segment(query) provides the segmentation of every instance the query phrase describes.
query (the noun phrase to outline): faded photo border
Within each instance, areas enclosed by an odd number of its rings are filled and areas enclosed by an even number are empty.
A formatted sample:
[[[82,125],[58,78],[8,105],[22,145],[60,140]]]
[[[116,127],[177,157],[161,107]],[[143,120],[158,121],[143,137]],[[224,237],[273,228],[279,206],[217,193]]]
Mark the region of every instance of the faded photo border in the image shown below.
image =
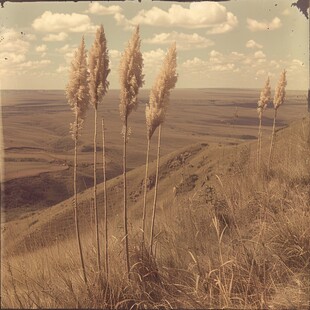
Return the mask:
[[[4,205],[4,190],[5,158],[5,150],[3,130],[3,111],[2,113],[1,76],[0,78],[0,184],[1,188],[0,190],[1,198],[0,196],[1,210]],[[65,4],[71,2],[93,2],[106,3],[111,4],[119,2],[129,2],[134,3],[138,6],[146,0],[105,0],[101,1],[79,0],[58,0],[53,1],[45,0],[0,0],[0,6],[1,4],[0,12],[1,14],[1,10],[5,10],[6,5],[9,3],[54,3],[56,2]],[[288,0],[294,8],[300,12],[300,18],[307,19],[309,24],[309,28],[310,30],[309,12],[309,8],[310,0]],[[168,0],[158,0],[152,1],[155,5],[157,2],[176,3],[209,2],[226,2],[239,1],[237,0],[176,0],[172,1]],[[307,99],[308,103],[308,111],[310,114],[310,82],[308,78],[309,87],[308,85],[308,95]],[[2,239],[2,233],[1,231],[0,248],[1,249],[3,248]],[[310,38],[303,38],[309,42],[310,39]],[[3,216],[1,211],[0,217]],[[0,43],[0,50],[1,48],[1,41]],[[308,44],[310,49],[309,43]],[[309,71],[308,76],[309,78]]]

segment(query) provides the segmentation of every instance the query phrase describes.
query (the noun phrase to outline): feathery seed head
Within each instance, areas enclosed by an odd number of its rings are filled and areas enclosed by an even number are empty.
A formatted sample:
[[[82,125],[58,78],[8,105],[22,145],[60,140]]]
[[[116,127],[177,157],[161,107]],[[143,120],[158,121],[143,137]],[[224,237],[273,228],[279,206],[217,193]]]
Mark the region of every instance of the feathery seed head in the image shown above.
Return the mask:
[[[83,37],[80,45],[76,51],[73,60],[72,59],[69,75],[69,79],[68,83],[66,87],[66,96],[71,109],[75,115],[77,120],[72,125],[73,131],[72,133],[74,137],[77,130],[81,129],[84,120],[86,115],[87,107],[88,109],[89,97],[88,76],[87,59],[86,50],[85,46],[84,37]]]
[[[277,87],[276,87],[275,91],[273,105],[274,103],[274,109],[278,109],[280,105],[282,105],[284,102],[286,93],[285,88],[287,84],[286,75],[286,70],[283,70],[280,76]]]
[[[257,109],[260,119],[262,116],[263,110],[266,108],[271,99],[271,93],[270,80],[269,75],[266,81],[263,89],[260,94],[260,98],[258,102],[258,106]]]
[[[119,107],[120,111],[120,116],[124,122],[132,111],[137,108],[138,103],[137,98],[139,90],[144,84],[144,75],[142,74],[143,64],[143,59],[142,54],[140,50],[141,41],[139,31],[139,26],[137,26],[126,48],[121,57],[119,70],[120,76],[120,103]]]
[[[149,102],[146,107],[146,115],[147,135],[150,140],[152,136],[157,127],[164,122],[166,113],[169,103],[170,95],[170,91],[175,87],[178,77],[176,71],[177,62],[176,44],[174,43],[169,49],[163,62],[163,64],[155,82],[151,90]]]
[[[110,72],[109,65],[109,58],[107,46],[107,43],[103,26],[101,25],[97,30],[95,40],[93,44],[89,53],[89,69],[90,73],[89,78],[89,83],[91,104],[97,109],[97,105],[102,102],[105,95],[108,89],[109,85],[107,78]]]

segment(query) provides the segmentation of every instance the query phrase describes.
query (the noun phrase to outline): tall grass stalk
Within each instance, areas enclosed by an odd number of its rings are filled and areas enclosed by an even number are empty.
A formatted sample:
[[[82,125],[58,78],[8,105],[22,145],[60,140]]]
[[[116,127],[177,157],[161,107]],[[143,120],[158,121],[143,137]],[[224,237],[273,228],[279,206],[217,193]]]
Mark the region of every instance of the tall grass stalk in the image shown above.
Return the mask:
[[[124,195],[123,199],[124,209],[124,228],[125,256],[128,279],[130,277],[129,245],[128,227],[127,204],[127,191],[126,168],[127,144],[130,132],[128,129],[128,118],[131,112],[137,108],[138,104],[137,95],[138,97],[139,89],[144,85],[144,75],[142,74],[143,62],[142,54],[140,50],[141,40],[139,30],[139,26],[137,26],[121,58],[120,65],[120,106],[119,104],[120,114],[123,124],[122,135],[123,133],[123,175]]]
[[[160,152],[161,134],[161,126],[165,119],[166,114],[170,99],[170,92],[175,87],[177,80],[177,75],[176,70],[177,60],[176,45],[175,43],[169,48],[160,71],[151,90],[149,103],[146,107],[146,119],[148,140],[150,140],[157,127],[159,127],[158,139],[157,154],[156,176],[155,183],[153,208],[151,224],[150,243],[150,251],[152,254],[153,247],[154,231],[156,211],[157,197],[159,173]],[[142,227],[145,227],[145,219],[144,217]],[[146,205],[144,205],[144,215],[146,212]],[[145,192],[147,189],[145,186]]]
[[[148,174],[149,160],[150,143],[150,139],[148,136],[147,143],[146,159],[145,172],[144,187],[143,206],[142,225],[142,240],[141,244],[142,244],[141,248],[142,254],[142,261],[143,259],[143,254],[145,246],[145,229],[146,213],[146,209],[147,191]]]
[[[105,143],[105,135],[104,120],[102,117],[102,136],[103,154],[102,152],[103,160],[102,158],[103,164],[103,176],[104,196],[104,221],[105,241],[105,267],[107,279],[108,281],[109,275],[109,261],[108,248],[109,250],[108,241],[108,224],[107,220],[108,216],[107,207],[107,196],[106,177],[106,162]]]
[[[161,131],[162,125],[159,125],[158,136],[157,152],[156,171],[155,186],[154,193],[154,197],[152,215],[151,229],[150,238],[150,253],[152,253],[153,249],[154,232],[155,222],[156,211],[157,201],[158,182],[159,176],[159,172],[160,156],[161,136]]]
[[[266,81],[263,89],[260,94],[260,98],[258,102],[257,113],[258,111],[259,123],[258,138],[257,157],[257,168],[259,169],[261,161],[261,157],[262,137],[262,117],[264,109],[265,109],[270,101],[271,97],[271,93],[270,80],[269,75]]]
[[[274,145],[275,128],[278,108],[284,103],[286,92],[285,93],[285,88],[287,84],[286,75],[286,70],[283,70],[280,76],[277,87],[276,86],[273,103],[274,107],[274,113],[273,124],[270,147],[268,165],[268,171],[270,171],[271,162],[272,158],[272,153]]]
[[[89,100],[88,72],[87,63],[87,58],[84,37],[82,37],[81,43],[75,54],[71,64],[69,75],[69,81],[66,88],[66,96],[69,104],[75,116],[75,122],[70,124],[72,136],[75,142],[74,161],[74,199],[73,199],[75,219],[75,225],[77,241],[79,252],[84,281],[88,289],[88,284],[85,267],[80,235],[79,225],[78,208],[77,183],[77,147],[79,132],[82,128],[88,106]]]
[[[110,73],[108,52],[106,39],[103,26],[101,25],[97,30],[95,40],[89,53],[89,68],[90,74],[89,83],[91,104],[93,105],[95,111],[94,118],[94,129],[93,146],[94,144],[93,174],[94,182],[93,193],[95,216],[96,237],[97,257],[97,265],[98,273],[101,273],[100,251],[99,230],[99,221],[98,217],[97,196],[97,128],[98,108],[98,104],[103,102],[103,99],[107,91],[109,86],[109,82],[107,80],[108,74]]]

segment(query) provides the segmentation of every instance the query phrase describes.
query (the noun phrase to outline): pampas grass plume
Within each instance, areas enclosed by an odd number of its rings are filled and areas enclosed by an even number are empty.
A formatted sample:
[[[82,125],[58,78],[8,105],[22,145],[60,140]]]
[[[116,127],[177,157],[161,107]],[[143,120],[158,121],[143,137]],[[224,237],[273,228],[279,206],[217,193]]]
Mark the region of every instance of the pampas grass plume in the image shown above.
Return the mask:
[[[286,70],[283,70],[281,74],[279,79],[278,84],[275,90],[274,98],[273,102],[275,110],[276,109],[278,109],[284,102],[286,94],[285,88],[287,84],[286,75]]]
[[[72,59],[69,75],[69,81],[66,88],[66,96],[69,104],[72,110],[76,117],[75,122],[71,126],[71,131],[74,137],[82,127],[83,122],[86,116],[86,112],[88,108],[89,100],[88,72],[86,50],[85,46],[84,37],[82,37],[81,43],[79,47],[75,52],[73,60]]]
[[[132,111],[137,108],[138,102],[137,98],[139,90],[144,84],[144,75],[142,74],[143,64],[143,59],[142,54],[140,50],[141,41],[139,31],[139,26],[137,26],[125,50],[122,55],[120,62],[119,72],[120,76],[120,103],[119,107],[120,111],[120,115],[124,123]]]
[[[177,80],[176,66],[177,64],[176,44],[174,43],[169,49],[163,63],[161,70],[158,75],[150,94],[150,98],[149,103],[146,107],[146,119],[148,143],[147,155],[149,151],[149,142],[156,128],[159,127],[158,138],[157,155],[156,172],[153,207],[151,224],[150,245],[150,252],[152,252],[154,233],[155,217],[156,213],[157,195],[159,171],[161,136],[161,126],[165,119],[167,109],[169,105],[170,94],[171,90],[175,87]],[[145,209],[146,197],[144,200],[144,209],[143,213],[145,217]],[[146,185],[144,189],[145,191],[145,198],[146,196]],[[148,166],[148,156],[147,158],[147,162],[146,166]],[[145,186],[146,184],[146,178],[145,180]],[[145,222],[145,219],[142,220]]]
[[[266,109],[266,108],[271,99],[271,94],[270,79],[268,75],[267,81],[266,79],[265,85],[260,94],[260,98],[258,102],[257,112],[258,112],[260,119],[262,116],[263,111]]]
[[[164,122],[168,105],[169,107],[170,92],[175,86],[177,81],[176,66],[176,45],[174,42],[168,51],[159,74],[151,90],[149,103],[146,107],[146,120],[148,139],[150,139],[158,126]]]
[[[89,80],[90,95],[91,103],[96,110],[98,103],[102,102],[104,97],[107,92],[109,85],[107,78],[110,72],[109,65],[109,58],[107,46],[107,43],[103,26],[101,25],[97,30],[95,40],[89,53],[89,69],[90,73]]]

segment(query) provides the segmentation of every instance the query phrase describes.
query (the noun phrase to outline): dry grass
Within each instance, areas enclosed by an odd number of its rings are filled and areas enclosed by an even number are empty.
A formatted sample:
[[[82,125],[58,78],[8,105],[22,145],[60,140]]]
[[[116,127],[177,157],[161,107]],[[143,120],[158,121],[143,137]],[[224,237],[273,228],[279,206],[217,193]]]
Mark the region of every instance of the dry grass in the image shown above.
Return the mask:
[[[109,241],[110,275],[108,284],[104,278],[100,287],[97,280],[95,245],[90,232],[83,234],[83,243],[91,296],[87,295],[81,272],[75,243],[69,240],[22,255],[2,258],[2,307],[31,308],[155,308],[165,309],[178,308],[196,309],[219,308],[254,309],[264,308],[283,309],[309,309],[310,293],[310,204],[309,119],[305,119],[277,132],[274,153],[275,161],[269,174],[263,164],[260,173],[256,174],[256,143],[248,143],[235,147],[223,149],[223,157],[219,166],[213,166],[214,179],[207,181],[204,169],[211,165],[210,160],[211,153],[197,153],[191,162],[176,167],[177,155],[164,161],[160,181],[165,182],[165,166],[176,171],[186,171],[190,165],[202,166],[196,173],[199,179],[189,176],[181,180],[178,193],[172,203],[168,196],[161,200],[155,242],[156,262],[146,252],[142,264],[139,247],[140,243],[138,230],[133,234],[130,250],[130,259],[132,263],[132,280],[128,281],[123,261],[122,232],[113,221]],[[268,156],[269,146],[267,141],[262,146],[262,156]],[[190,182],[196,182],[196,187],[184,186]],[[144,167],[139,170],[141,181]],[[140,223],[140,212],[135,223]]]
[[[128,279],[130,276],[130,269],[129,244],[128,221],[127,192],[127,144],[131,133],[131,129],[128,125],[128,118],[132,111],[136,110],[138,106],[138,99],[139,89],[144,85],[144,75],[142,74],[143,66],[143,57],[140,50],[141,42],[139,26],[136,26],[131,38],[128,42],[127,46],[122,54],[119,67],[120,89],[120,102],[119,106],[121,119],[123,123],[122,131],[123,139],[123,194],[124,198],[123,200],[124,210],[123,214],[124,218],[124,244]]]

